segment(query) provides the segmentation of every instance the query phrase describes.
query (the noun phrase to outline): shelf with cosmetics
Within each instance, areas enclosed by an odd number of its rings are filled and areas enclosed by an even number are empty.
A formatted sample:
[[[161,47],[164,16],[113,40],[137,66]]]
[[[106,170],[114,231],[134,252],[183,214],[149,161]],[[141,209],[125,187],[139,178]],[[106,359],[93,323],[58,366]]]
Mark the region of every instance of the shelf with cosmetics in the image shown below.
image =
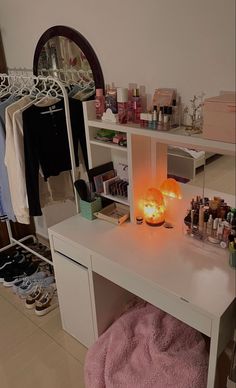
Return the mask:
[[[132,123],[133,124],[123,124],[107,122],[93,118],[89,118],[88,123],[89,127],[98,128],[108,129],[116,131],[121,131],[132,134],[143,136],[148,136],[155,139],[160,143],[191,148],[198,150],[207,151],[222,154],[231,155],[235,155],[235,144],[219,141],[202,138],[204,137],[201,134],[187,135],[184,127],[174,128],[168,131],[158,130],[154,130],[140,127],[140,125]]]
[[[114,122],[103,121],[96,118],[96,109],[94,101],[83,102],[89,165],[90,169],[105,163],[113,161],[115,167],[119,163],[127,163],[128,167],[129,192],[128,199],[130,206],[131,220],[134,222],[138,214],[140,214],[140,198],[142,198],[144,189],[152,186],[157,187],[167,178],[167,149],[168,145],[178,146],[222,154],[229,155],[235,155],[235,144],[212,140],[203,139],[201,134],[187,135],[185,129],[181,127],[171,129],[167,131],[147,128],[144,128],[135,123],[121,124]],[[97,133],[101,130],[125,135],[126,141],[126,147],[121,146],[110,141],[105,142],[96,139]],[[119,196],[115,199],[119,203]]]

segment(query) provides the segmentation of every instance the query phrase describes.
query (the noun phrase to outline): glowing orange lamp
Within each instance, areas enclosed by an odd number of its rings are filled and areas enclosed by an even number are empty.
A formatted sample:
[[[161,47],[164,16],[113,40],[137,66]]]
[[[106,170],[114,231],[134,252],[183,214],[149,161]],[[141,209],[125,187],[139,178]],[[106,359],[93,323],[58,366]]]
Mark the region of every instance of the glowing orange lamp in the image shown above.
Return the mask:
[[[161,193],[165,196],[172,198],[182,199],[182,194],[181,189],[179,184],[175,179],[171,178],[168,178],[162,182],[160,189]]]
[[[160,190],[159,190],[155,188],[149,188],[146,193],[144,200],[144,218],[147,224],[151,226],[161,226],[165,221],[165,213],[166,209],[164,201],[164,198]]]

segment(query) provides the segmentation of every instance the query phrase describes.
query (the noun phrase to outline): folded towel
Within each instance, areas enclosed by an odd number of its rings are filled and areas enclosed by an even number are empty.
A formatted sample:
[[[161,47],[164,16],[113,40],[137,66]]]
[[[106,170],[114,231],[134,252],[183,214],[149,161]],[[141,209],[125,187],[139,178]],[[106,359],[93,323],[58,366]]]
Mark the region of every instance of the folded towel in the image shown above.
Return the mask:
[[[85,363],[85,382],[87,388],[205,388],[207,383],[208,355],[203,337],[199,332],[150,304],[146,303],[130,309],[114,322],[106,332],[101,335],[93,346],[88,350]]]

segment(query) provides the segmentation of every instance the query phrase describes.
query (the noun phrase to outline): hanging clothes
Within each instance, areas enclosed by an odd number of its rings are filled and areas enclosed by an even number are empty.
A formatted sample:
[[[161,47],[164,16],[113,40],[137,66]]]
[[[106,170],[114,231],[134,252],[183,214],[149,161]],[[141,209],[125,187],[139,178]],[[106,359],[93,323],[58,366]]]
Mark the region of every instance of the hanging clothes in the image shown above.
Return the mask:
[[[46,108],[33,105],[23,112],[24,149],[25,155],[25,171],[26,183],[29,207],[29,212],[31,216],[38,216],[42,215],[39,193],[38,174],[40,165],[45,181],[51,176],[56,176],[63,171],[71,170],[71,164],[65,114],[63,101],[60,101]],[[75,162],[77,167],[79,165],[78,150],[78,143],[80,143],[86,167],[88,170],[88,161],[82,104],[79,100],[70,99],[69,102],[73,142],[75,155]]]
[[[7,219],[15,221],[14,211],[12,207],[10,191],[7,170],[4,162],[5,152],[6,141],[5,124],[5,111],[8,105],[12,104],[15,100],[15,96],[11,96],[3,102],[0,102],[0,219],[3,220]]]
[[[28,96],[21,97],[21,99],[7,107],[5,112],[6,126],[6,142],[5,163],[7,167],[13,210],[17,220],[19,223],[28,224],[30,223],[30,219],[28,202],[25,178],[24,140],[23,139],[23,123],[22,114],[24,110],[34,104],[45,107],[59,101],[57,98],[48,97],[44,97],[37,102]],[[42,207],[52,203],[69,199],[73,200],[74,196],[71,176],[69,171],[62,173],[57,177],[50,177],[47,183],[44,180],[40,173],[39,175],[40,199]]]
[[[13,210],[16,217],[17,221],[22,213],[21,207],[17,206],[19,205],[22,194],[25,198],[25,208],[23,212],[25,216],[21,220],[23,223],[28,224],[30,223],[30,219],[28,209],[28,204],[26,192],[25,177],[21,172],[22,172],[21,164],[17,156],[15,148],[14,140],[13,121],[14,113],[25,107],[29,106],[33,103],[31,98],[28,96],[24,96],[18,100],[7,107],[5,111],[5,119],[6,141],[5,160],[5,164],[7,169],[11,199]]]

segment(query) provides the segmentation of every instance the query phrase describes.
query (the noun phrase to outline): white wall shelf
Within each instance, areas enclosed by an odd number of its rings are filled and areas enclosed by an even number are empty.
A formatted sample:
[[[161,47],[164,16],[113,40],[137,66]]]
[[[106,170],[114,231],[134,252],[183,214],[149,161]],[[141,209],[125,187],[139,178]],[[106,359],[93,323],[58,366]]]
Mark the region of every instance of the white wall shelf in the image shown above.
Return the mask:
[[[100,195],[105,198],[107,198],[119,203],[124,204],[129,206],[129,200],[126,198],[119,196],[108,195],[103,193],[100,194]]]
[[[157,142],[166,144],[171,145],[169,144],[205,151],[228,155],[236,155],[236,145],[231,143],[222,142],[213,140],[204,139],[201,134],[197,135],[186,135],[184,128],[180,127],[180,128],[173,129],[170,131],[164,131],[145,129],[137,125],[133,124],[129,124],[125,125],[110,123],[99,120],[94,120],[88,119],[88,125],[92,127],[99,128],[107,129],[124,132],[137,135],[146,136],[156,139]]]

